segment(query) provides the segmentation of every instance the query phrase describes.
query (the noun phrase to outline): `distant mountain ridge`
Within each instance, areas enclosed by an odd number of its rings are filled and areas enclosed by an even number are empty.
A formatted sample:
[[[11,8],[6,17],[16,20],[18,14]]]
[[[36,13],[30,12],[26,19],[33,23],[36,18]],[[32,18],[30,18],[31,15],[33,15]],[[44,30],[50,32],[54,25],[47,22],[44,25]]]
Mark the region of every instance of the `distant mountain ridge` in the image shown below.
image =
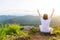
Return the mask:
[[[0,23],[17,23],[23,25],[37,25],[39,21],[40,21],[38,16],[25,15],[26,16],[17,16],[5,15],[0,15]]]
[[[4,22],[5,21],[16,17],[17,16],[12,16],[8,15],[10,16],[4,15],[0,15],[0,22]]]
[[[5,15],[0,15],[0,23],[17,23],[23,25],[30,25],[28,26],[32,25],[36,26],[41,24],[40,19],[38,16],[36,16],[27,15],[23,16],[15,16],[7,15],[9,16]],[[51,24],[53,24],[60,23],[60,16],[52,18]]]

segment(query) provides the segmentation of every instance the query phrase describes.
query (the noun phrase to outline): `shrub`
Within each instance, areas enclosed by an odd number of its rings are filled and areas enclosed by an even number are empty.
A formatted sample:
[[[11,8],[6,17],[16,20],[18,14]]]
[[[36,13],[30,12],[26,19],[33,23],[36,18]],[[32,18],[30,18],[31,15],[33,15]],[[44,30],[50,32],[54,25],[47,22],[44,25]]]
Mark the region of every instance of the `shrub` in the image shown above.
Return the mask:
[[[6,27],[1,27],[0,30],[0,40],[5,40],[6,39],[7,40],[7,35],[20,36],[24,35],[22,36],[26,37],[29,37],[28,32],[24,32],[24,31],[20,29],[23,27],[17,24],[10,24]]]
[[[37,31],[37,27],[32,27],[29,33],[30,34],[36,33]]]

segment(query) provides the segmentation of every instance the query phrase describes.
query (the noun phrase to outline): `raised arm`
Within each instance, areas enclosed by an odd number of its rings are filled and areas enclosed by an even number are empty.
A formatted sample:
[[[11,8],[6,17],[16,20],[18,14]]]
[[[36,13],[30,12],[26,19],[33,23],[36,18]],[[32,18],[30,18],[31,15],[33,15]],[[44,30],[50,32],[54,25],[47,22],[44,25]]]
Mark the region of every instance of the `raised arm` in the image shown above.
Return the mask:
[[[52,9],[52,12],[50,17],[52,18],[52,17],[54,13],[54,9]]]
[[[37,14],[38,12],[39,17],[41,17],[39,10],[37,10]]]

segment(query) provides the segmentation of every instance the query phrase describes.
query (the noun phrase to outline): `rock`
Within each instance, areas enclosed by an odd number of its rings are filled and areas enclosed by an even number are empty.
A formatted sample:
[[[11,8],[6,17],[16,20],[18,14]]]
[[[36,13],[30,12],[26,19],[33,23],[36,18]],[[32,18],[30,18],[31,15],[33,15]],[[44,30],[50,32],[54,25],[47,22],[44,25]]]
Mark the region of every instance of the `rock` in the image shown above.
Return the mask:
[[[28,26],[24,26],[24,29],[22,30],[27,31],[31,30],[32,27]]]
[[[25,40],[25,37],[23,36],[19,36],[14,39],[15,40]]]

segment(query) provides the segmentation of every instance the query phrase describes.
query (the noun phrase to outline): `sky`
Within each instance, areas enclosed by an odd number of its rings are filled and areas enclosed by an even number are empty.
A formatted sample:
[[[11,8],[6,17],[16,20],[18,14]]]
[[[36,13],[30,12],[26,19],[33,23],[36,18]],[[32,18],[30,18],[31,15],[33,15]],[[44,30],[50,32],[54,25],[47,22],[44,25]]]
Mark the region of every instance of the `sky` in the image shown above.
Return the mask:
[[[20,16],[27,15],[33,15],[38,16],[37,9],[39,9],[41,15],[44,15],[42,14],[47,13],[49,15],[51,15],[52,11],[52,7],[53,8],[55,9],[54,16],[60,16],[60,7],[59,3],[60,5],[60,0],[0,0],[0,15],[16,15]]]

